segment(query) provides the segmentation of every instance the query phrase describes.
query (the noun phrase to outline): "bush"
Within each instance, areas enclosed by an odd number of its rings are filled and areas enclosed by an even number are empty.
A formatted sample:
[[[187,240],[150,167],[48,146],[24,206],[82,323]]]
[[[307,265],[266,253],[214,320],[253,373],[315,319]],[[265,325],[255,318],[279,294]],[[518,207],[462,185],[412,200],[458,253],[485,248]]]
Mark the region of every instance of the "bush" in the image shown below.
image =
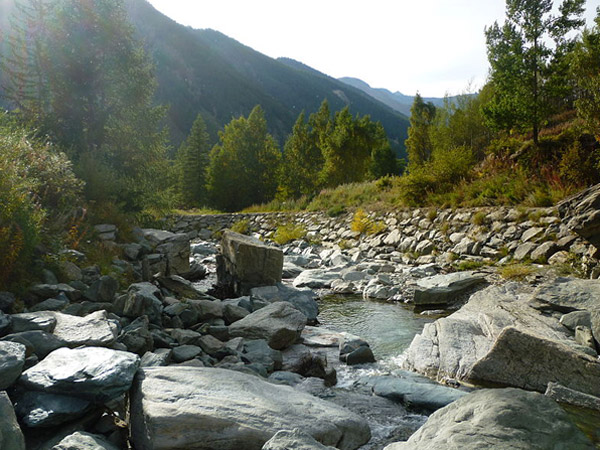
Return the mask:
[[[13,121],[8,114],[0,114],[0,256],[0,288],[10,282],[17,283],[19,278],[30,273],[34,249],[41,239],[42,233],[48,241],[53,238],[56,230],[66,231],[66,226],[73,218],[79,202],[82,184],[74,175],[70,162],[65,155],[52,148],[49,144],[30,138],[28,132]]]
[[[354,215],[353,219],[351,223],[351,230],[355,232],[362,234],[374,235],[383,231],[387,228],[384,223],[370,219],[367,215],[362,209],[358,209]]]
[[[248,233],[250,229],[250,225],[249,220],[245,219],[236,222],[231,225],[230,230],[240,234],[248,234]]]
[[[298,225],[291,223],[282,225],[277,228],[273,236],[273,240],[278,244],[283,245],[287,243],[298,239],[302,239],[306,234],[306,229],[302,225]]]

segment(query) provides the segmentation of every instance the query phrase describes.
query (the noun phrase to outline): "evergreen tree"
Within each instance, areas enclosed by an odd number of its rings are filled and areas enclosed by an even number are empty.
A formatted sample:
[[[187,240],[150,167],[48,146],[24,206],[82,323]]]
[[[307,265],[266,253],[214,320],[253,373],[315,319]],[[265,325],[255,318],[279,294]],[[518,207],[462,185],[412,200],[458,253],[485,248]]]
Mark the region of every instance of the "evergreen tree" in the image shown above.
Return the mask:
[[[436,108],[431,102],[425,103],[421,95],[417,93],[411,107],[410,126],[408,130],[408,138],[405,142],[408,156],[408,162],[409,170],[421,166],[430,159],[433,149],[430,133],[435,118]]]
[[[576,105],[579,116],[584,120],[589,130],[595,135],[597,140],[600,141],[600,7],[597,11],[598,14],[595,20],[596,25],[593,29],[584,31],[581,43],[578,44],[573,54],[571,70],[577,84],[578,92],[578,97]]]
[[[206,173],[208,166],[210,149],[208,141],[209,139],[205,123],[201,115],[198,114],[189,135],[180,147],[178,154],[179,189],[184,205],[189,207],[205,205],[207,201],[206,181]]]
[[[302,195],[312,194],[318,190],[319,182],[319,173],[323,164],[323,156],[321,151],[317,144],[318,132],[312,131],[310,127],[305,120],[305,115],[303,111],[299,116],[294,126],[291,134],[285,144],[284,149],[280,176],[279,191],[279,195],[283,198],[296,198]]]
[[[581,27],[584,22],[582,18],[585,0],[564,0],[559,7],[559,16],[552,15],[553,0],[506,0],[507,16],[502,28],[497,22],[485,30],[488,50],[488,57],[491,67],[490,78],[494,91],[493,99],[484,110],[489,121],[495,128],[508,130],[528,126],[533,132],[534,144],[538,143],[540,125],[551,112],[553,101],[563,102],[567,82],[564,67],[565,56],[573,45],[573,41],[567,38],[568,33]],[[547,44],[551,39],[554,43],[554,49]]]
[[[280,152],[274,139],[267,131],[267,126],[263,111],[260,106],[256,106],[247,118],[241,117],[230,122],[220,134],[220,143],[211,149],[208,173],[208,190],[214,204],[217,208],[228,211],[236,211],[248,206],[269,201],[274,198],[277,188],[277,177],[281,157]]]

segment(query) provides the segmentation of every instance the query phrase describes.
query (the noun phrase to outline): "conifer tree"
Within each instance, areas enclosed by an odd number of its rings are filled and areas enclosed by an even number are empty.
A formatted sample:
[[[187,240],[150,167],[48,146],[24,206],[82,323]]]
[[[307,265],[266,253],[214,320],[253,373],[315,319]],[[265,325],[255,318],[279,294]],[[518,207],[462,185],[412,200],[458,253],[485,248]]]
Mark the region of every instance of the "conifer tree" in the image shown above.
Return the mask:
[[[208,143],[209,139],[205,123],[201,115],[198,114],[188,137],[180,147],[178,154],[179,190],[181,194],[184,205],[190,207],[201,206],[207,203],[206,177],[206,172],[208,167],[210,148]]]
[[[408,156],[408,164],[409,170],[421,166],[429,160],[433,151],[433,146],[431,140],[430,133],[436,114],[436,108],[431,102],[425,103],[421,95],[417,93],[411,107],[410,126],[408,130],[408,138],[405,142]]]

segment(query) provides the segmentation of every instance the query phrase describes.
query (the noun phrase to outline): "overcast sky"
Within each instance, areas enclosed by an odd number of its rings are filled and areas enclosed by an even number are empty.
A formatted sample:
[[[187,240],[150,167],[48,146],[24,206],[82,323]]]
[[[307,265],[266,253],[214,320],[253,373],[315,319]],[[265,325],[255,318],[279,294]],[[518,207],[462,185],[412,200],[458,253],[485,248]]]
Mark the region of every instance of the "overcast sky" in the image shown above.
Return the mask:
[[[470,84],[472,92],[480,87],[485,80],[488,69],[485,46],[484,27],[504,18],[504,0],[368,0],[216,0],[148,0],[160,11],[180,23],[195,28],[209,28],[217,30],[262,53],[275,58],[284,56],[295,59],[336,78],[346,76],[359,78],[373,86],[412,95],[418,91],[425,96],[442,96],[446,93],[455,94],[465,91]],[[600,0],[586,0],[586,16],[590,24]]]

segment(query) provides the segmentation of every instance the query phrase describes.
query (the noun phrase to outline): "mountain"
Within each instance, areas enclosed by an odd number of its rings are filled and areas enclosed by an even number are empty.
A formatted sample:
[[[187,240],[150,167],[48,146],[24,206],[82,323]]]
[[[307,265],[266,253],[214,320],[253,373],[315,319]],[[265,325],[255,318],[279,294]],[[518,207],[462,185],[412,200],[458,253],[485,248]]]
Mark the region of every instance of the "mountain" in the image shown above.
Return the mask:
[[[343,77],[338,80],[348,85],[359,89],[372,97],[385,104],[394,110],[409,117],[410,117],[410,109],[414,100],[414,96],[405,95],[399,92],[392,92],[386,89],[378,88],[373,88],[367,83],[359,79],[350,77]],[[442,106],[444,99],[435,97],[423,97],[424,101],[433,103],[436,106]],[[449,97],[451,101],[457,96]]]
[[[349,104],[352,114],[370,115],[372,119],[382,123],[394,148],[401,157],[405,157],[404,142],[407,136],[408,118],[358,89],[292,60],[270,58],[214,30],[199,30],[181,25],[160,13],[144,0],[125,0],[126,8],[139,36],[145,43],[148,52],[155,61],[155,70],[158,81],[157,102],[171,106],[168,115],[173,143],[177,145],[188,133],[197,113],[203,113],[210,134],[215,139],[218,130],[235,117],[248,114],[256,104],[260,104],[265,111],[270,130],[281,144],[290,132],[299,113],[304,110],[307,114],[317,111],[322,101],[328,99],[331,111],[339,110]]]

